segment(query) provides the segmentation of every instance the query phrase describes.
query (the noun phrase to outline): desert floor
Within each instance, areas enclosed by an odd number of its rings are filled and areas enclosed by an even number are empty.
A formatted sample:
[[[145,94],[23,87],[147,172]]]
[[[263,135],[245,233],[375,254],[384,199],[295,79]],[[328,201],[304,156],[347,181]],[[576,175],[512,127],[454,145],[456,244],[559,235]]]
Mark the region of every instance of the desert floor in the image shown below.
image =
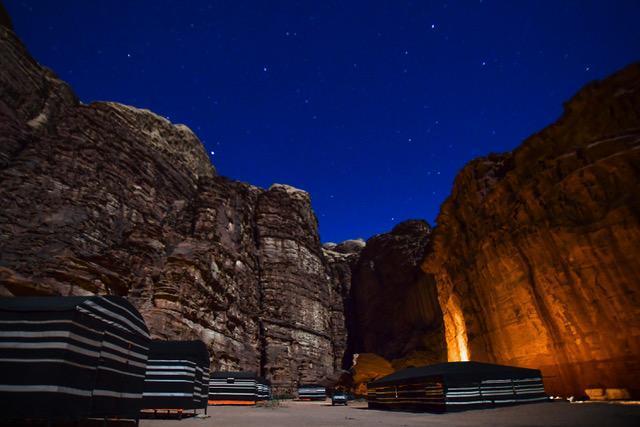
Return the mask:
[[[141,420],[141,427],[189,427],[281,426],[285,427],[304,426],[316,427],[323,426],[444,426],[448,427],[463,426],[574,426],[578,427],[597,426],[640,426],[640,406],[607,404],[603,403],[573,404],[566,402],[553,402],[442,414],[396,412],[367,409],[365,402],[351,402],[349,407],[339,406],[332,407],[330,403],[285,401],[278,407],[209,407],[208,418],[194,418],[179,420]]]

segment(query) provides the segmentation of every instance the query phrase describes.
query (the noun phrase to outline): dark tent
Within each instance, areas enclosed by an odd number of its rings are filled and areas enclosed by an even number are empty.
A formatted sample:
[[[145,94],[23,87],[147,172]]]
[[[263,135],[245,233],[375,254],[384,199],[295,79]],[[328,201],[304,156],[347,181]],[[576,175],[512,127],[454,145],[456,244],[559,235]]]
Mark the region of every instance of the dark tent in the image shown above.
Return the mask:
[[[315,384],[307,384],[298,386],[298,398],[301,400],[326,400],[326,389],[324,386]]]
[[[149,342],[149,334],[142,317],[134,307],[122,297],[110,296],[94,297],[30,297],[0,298],[0,419],[42,418],[52,420],[77,420],[90,417],[138,419],[141,406],[145,371]]]
[[[539,370],[475,362],[451,362],[419,367],[407,368],[367,384],[368,394],[367,398],[370,408],[424,409],[425,410],[448,411],[507,404],[534,402],[549,400],[544,390],[541,374]]]
[[[201,341],[169,341],[153,340],[150,344],[143,397],[143,409],[207,409],[207,393],[209,378],[209,353],[205,344]]]
[[[241,405],[254,404],[259,400],[268,400],[271,396],[271,386],[269,381],[259,376],[254,372],[247,372],[219,371],[211,374],[209,385],[209,404],[216,405]]]

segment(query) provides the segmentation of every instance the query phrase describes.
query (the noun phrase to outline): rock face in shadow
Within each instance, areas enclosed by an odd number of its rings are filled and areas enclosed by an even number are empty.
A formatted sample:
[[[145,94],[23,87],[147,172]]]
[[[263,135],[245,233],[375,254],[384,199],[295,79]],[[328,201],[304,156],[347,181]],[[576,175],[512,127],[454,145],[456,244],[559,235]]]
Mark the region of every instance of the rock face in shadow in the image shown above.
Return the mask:
[[[635,64],[602,81],[589,84],[565,105],[565,113],[557,122],[527,140],[513,152],[479,159],[468,164],[456,178],[452,194],[442,206],[433,237],[433,247],[424,264],[424,271],[435,275],[445,322],[450,360],[472,359],[542,369],[547,389],[551,394],[584,395],[586,388],[628,388],[637,396],[640,382],[640,167],[640,65]]]
[[[431,229],[425,221],[411,220],[399,224],[390,232],[374,236],[368,240],[353,270],[351,297],[349,305],[350,329],[349,353],[373,353],[393,362],[396,369],[410,365],[417,366],[446,360],[446,347],[442,315],[438,302],[435,282],[432,276],[424,273],[420,268],[430,237]]]
[[[331,286],[330,298],[331,306],[331,315],[330,322],[332,334],[334,338],[334,366],[341,367],[345,370],[349,369],[351,365],[351,359],[346,351],[349,339],[348,323],[351,317],[350,309],[352,276],[352,271],[358,260],[361,252],[366,245],[363,239],[345,241],[339,244],[327,243],[323,244],[323,254],[327,264],[327,270]]]
[[[257,370],[273,379],[275,392],[289,392],[298,381],[319,382],[337,374],[344,349],[344,325],[340,327],[341,289],[329,278],[308,193],[278,184],[266,190],[217,176],[199,140],[186,126],[176,125],[148,111],[113,103],[80,104],[69,86],[35,62],[12,32],[0,25],[0,201],[0,296],[116,294],[126,296],[140,309],[154,337],[177,339],[202,338],[211,350],[213,369]]]

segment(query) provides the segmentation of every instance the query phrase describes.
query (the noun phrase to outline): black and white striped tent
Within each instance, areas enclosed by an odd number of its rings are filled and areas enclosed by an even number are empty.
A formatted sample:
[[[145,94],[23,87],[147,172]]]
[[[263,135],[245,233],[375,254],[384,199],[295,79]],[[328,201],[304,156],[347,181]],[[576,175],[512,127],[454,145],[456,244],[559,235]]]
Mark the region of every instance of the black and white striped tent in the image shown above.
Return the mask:
[[[143,409],[198,409],[207,407],[209,375],[209,353],[203,341],[169,341],[153,340],[150,345],[149,358],[147,365],[143,398]]]
[[[263,377],[257,377],[257,400],[270,400],[272,396],[271,386],[271,382],[267,379]]]
[[[209,404],[216,405],[239,405],[254,404],[260,400],[267,400],[271,398],[271,386],[269,381],[259,376],[254,372],[247,372],[219,371],[211,374],[209,385]]]
[[[326,400],[326,389],[324,386],[315,384],[307,384],[298,386],[298,398],[302,400]]]
[[[147,327],[138,311],[125,298],[113,296],[95,297],[30,297],[0,298],[0,419],[39,418],[53,420],[77,420],[91,417],[108,418],[114,417],[137,420],[141,406],[149,339]]]
[[[407,368],[367,384],[368,393],[367,397],[369,408],[421,409],[435,411],[449,411],[473,408],[492,407],[498,405],[537,402],[548,400],[544,390],[541,373],[539,370],[475,362],[450,362],[421,367]]]

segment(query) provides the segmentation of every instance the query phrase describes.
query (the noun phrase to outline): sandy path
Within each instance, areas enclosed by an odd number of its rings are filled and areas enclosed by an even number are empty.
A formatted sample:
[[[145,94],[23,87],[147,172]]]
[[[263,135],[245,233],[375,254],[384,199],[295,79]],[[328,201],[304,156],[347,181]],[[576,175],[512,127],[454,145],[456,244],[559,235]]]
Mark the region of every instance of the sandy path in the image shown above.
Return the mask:
[[[279,426],[288,427],[307,426],[311,427],[338,426],[360,427],[369,426],[396,426],[401,427],[422,426],[441,426],[445,427],[466,426],[547,426],[603,427],[608,426],[640,426],[640,406],[630,406],[599,404],[570,404],[566,402],[552,402],[483,410],[477,410],[444,414],[414,413],[368,410],[365,403],[354,403],[347,407],[339,406],[333,407],[328,403],[286,401],[278,408],[256,407],[210,407],[208,412],[211,418],[201,419],[167,420],[141,420],[141,427],[194,427]]]

